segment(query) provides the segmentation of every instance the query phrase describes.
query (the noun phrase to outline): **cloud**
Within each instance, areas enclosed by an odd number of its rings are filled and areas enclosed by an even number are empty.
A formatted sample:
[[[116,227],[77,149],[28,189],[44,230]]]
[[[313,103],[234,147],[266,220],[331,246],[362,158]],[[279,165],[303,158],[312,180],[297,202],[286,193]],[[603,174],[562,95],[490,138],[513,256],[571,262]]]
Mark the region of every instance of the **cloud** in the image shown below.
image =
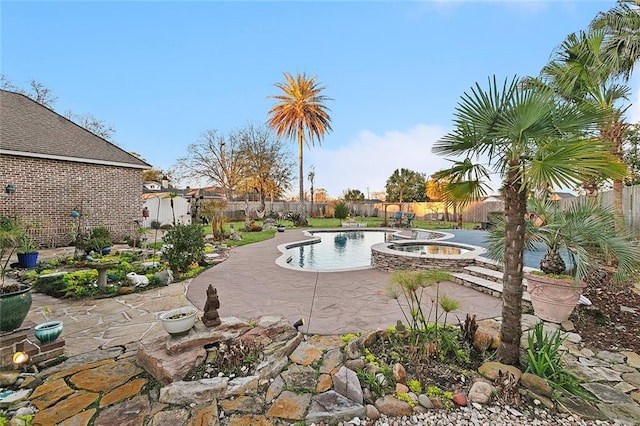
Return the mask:
[[[386,181],[396,169],[404,168],[429,175],[439,170],[450,166],[450,162],[430,152],[434,143],[448,131],[444,127],[419,124],[405,131],[392,130],[380,135],[368,130],[362,130],[344,146],[333,149],[318,146],[305,153],[305,170],[314,165],[315,170],[315,188],[325,188],[331,197],[338,197],[347,189],[358,189],[365,194],[384,190]],[[308,189],[308,181],[304,187]]]

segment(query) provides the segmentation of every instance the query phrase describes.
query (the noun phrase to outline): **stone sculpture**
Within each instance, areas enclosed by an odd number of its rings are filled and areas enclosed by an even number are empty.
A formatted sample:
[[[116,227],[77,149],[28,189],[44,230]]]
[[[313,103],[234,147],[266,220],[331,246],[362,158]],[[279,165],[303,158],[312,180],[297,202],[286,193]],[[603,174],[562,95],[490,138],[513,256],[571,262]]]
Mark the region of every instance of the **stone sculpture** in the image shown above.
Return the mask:
[[[219,297],[218,299],[217,289],[213,288],[211,284],[207,287],[207,299],[204,308],[204,314],[202,320],[203,324],[208,327],[213,327],[217,326],[221,324],[220,316],[217,310],[220,306]]]

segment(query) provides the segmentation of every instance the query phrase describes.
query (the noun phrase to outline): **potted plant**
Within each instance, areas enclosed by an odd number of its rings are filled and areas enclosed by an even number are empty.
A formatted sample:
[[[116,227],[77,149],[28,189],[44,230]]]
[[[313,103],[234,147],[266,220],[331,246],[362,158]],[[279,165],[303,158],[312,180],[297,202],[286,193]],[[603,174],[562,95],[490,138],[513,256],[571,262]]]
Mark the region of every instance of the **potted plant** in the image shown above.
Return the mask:
[[[187,334],[190,329],[192,328],[195,323],[197,309],[189,306],[184,306],[167,311],[160,314],[160,319],[165,329],[171,336],[176,337]]]
[[[108,254],[110,251],[112,245],[112,241],[110,231],[105,227],[97,227],[92,229],[87,240],[81,242],[82,248],[87,254],[93,251],[97,253]]]
[[[587,277],[603,270],[609,265],[617,265],[611,278],[614,283],[623,282],[637,275],[640,269],[640,251],[634,248],[628,236],[616,233],[615,218],[612,209],[593,200],[585,199],[576,202],[565,210],[561,209],[557,202],[551,201],[530,200],[525,247],[531,251],[543,245],[545,252],[540,261],[540,272],[524,273],[534,312],[543,320],[560,323],[568,319],[575,307],[585,286]],[[490,231],[488,255],[497,260],[502,260],[504,233],[503,221],[499,220],[495,229]]]
[[[20,327],[29,311],[32,302],[31,295],[31,287],[13,282],[5,283],[5,274],[9,266],[9,262],[11,257],[20,243],[24,232],[15,218],[0,216],[0,257],[2,281],[0,288],[0,333],[6,332],[10,332]]]
[[[36,266],[39,254],[37,250],[38,250],[39,246],[37,242],[27,233],[23,232],[20,243],[17,253],[18,261],[18,266],[21,268],[32,268]]]

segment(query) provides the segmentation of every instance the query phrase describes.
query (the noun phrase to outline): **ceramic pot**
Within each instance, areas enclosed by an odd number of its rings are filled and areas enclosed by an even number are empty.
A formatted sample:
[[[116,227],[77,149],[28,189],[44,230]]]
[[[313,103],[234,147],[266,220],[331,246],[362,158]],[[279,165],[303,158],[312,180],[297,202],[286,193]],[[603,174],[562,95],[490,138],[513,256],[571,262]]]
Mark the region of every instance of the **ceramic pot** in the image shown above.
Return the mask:
[[[19,268],[32,268],[36,266],[39,253],[37,252],[33,252],[29,253],[17,253],[18,263]]]
[[[196,308],[185,306],[186,307],[175,308],[160,314],[160,318],[165,329],[170,335],[175,337],[187,334],[190,329],[192,328],[195,323],[196,315],[197,311]]]
[[[10,332],[20,327],[28,313],[32,303],[31,291],[31,287],[26,287],[15,292],[4,294],[0,294],[0,332]]]
[[[102,255],[106,255],[110,253],[111,251],[111,247],[106,247],[101,249],[101,253]]]
[[[63,330],[63,321],[50,321],[35,326],[34,333],[35,337],[43,344],[47,344],[55,341],[59,337]]]
[[[535,315],[545,321],[557,323],[561,323],[567,320],[573,311],[582,293],[582,289],[586,287],[586,282],[576,283],[572,280],[560,279],[542,275],[530,274],[524,274],[527,281],[527,290],[530,296]]]

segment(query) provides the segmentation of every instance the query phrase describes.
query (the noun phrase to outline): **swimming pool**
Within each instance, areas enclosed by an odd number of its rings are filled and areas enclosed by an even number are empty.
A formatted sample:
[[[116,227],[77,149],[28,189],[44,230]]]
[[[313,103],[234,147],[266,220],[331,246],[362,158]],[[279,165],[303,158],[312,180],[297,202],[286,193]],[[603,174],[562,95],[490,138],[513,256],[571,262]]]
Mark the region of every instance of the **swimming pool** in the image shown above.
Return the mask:
[[[339,271],[348,269],[371,268],[371,246],[380,243],[388,242],[398,237],[393,231],[377,230],[355,230],[341,231],[334,230],[330,231],[323,231],[309,232],[315,239],[286,245],[281,251],[286,250],[287,262],[277,262],[280,266],[311,271]]]

